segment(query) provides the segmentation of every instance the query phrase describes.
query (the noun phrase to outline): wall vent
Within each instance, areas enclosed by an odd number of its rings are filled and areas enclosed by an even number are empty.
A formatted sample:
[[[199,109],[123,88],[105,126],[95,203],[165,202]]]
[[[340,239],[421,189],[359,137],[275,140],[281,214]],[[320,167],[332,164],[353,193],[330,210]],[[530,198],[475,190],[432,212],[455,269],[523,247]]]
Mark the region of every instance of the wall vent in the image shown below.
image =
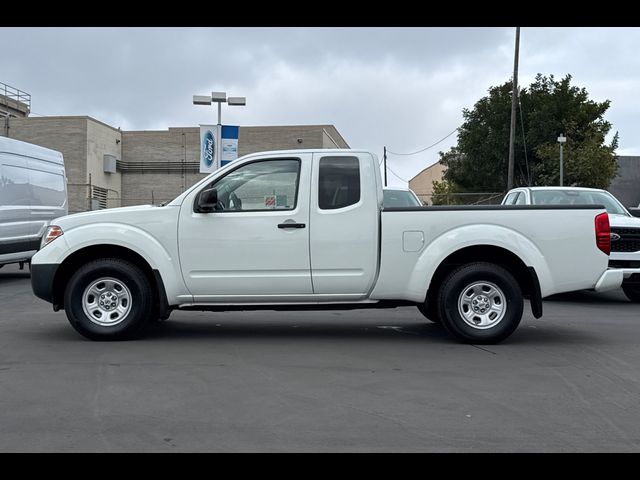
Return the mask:
[[[116,173],[116,167],[117,161],[115,156],[107,154],[105,154],[103,158],[103,169],[104,173]]]

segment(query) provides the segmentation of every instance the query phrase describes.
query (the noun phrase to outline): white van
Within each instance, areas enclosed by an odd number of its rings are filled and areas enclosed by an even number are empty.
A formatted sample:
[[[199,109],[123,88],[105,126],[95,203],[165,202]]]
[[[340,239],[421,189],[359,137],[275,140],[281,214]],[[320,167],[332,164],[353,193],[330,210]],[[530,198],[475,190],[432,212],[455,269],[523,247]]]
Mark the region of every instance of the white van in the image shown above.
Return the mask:
[[[0,136],[0,266],[10,263],[27,263],[40,247],[41,238],[52,219],[68,214],[67,182],[62,154],[56,151],[28,143]]]

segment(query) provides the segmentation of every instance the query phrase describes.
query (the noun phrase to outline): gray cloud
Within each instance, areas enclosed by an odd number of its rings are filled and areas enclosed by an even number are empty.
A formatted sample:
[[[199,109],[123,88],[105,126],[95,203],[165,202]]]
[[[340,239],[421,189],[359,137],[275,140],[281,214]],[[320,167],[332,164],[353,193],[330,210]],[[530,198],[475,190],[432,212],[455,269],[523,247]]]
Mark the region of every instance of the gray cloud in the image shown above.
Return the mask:
[[[0,44],[12,46],[3,50],[3,68],[0,80],[32,93],[34,112],[47,115],[89,115],[123,129],[154,129],[215,122],[215,109],[191,105],[191,95],[218,90],[247,97],[247,107],[224,107],[223,123],[246,125],[313,123],[334,123],[352,146],[372,149],[381,156],[383,145],[400,152],[417,150],[443,137],[462,122],[461,108],[470,107],[493,85],[509,80],[512,68],[514,28],[5,28],[0,30]],[[636,135],[640,61],[634,53],[640,39],[640,28],[523,28],[521,37],[520,84],[528,84],[538,72],[560,76],[571,73],[576,84],[586,87],[595,100],[612,99],[612,106],[607,117],[621,133],[621,153],[640,153],[640,143]],[[455,135],[436,147],[413,157],[390,157],[389,165],[401,178],[408,179],[438,159],[437,153],[455,143]],[[403,184],[391,175],[391,184]]]

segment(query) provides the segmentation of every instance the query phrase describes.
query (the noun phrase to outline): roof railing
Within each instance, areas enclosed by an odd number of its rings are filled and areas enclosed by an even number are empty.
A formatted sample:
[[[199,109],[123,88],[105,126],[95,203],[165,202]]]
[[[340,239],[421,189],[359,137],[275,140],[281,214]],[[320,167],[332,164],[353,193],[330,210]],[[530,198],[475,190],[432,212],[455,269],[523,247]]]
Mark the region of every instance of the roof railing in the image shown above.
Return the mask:
[[[14,100],[23,104],[26,105],[29,111],[31,110],[31,96],[30,94],[19,89],[6,84],[0,82],[0,94],[9,99]]]

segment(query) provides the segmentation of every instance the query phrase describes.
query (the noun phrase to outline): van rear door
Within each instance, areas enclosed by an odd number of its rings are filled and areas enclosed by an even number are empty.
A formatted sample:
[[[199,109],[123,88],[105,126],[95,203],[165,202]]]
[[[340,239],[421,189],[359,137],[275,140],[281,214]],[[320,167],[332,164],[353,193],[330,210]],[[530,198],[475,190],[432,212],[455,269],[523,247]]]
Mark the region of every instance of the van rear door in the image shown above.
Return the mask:
[[[33,248],[35,243],[32,236],[34,234],[30,216],[30,191],[28,170],[25,157],[15,155],[5,152],[0,152],[0,255],[7,255],[37,249],[38,247]]]
[[[31,204],[30,215],[34,234],[41,238],[47,226],[53,219],[67,214],[67,205],[66,182],[63,165],[46,160],[31,157],[28,161],[28,173],[31,189],[30,206]]]

